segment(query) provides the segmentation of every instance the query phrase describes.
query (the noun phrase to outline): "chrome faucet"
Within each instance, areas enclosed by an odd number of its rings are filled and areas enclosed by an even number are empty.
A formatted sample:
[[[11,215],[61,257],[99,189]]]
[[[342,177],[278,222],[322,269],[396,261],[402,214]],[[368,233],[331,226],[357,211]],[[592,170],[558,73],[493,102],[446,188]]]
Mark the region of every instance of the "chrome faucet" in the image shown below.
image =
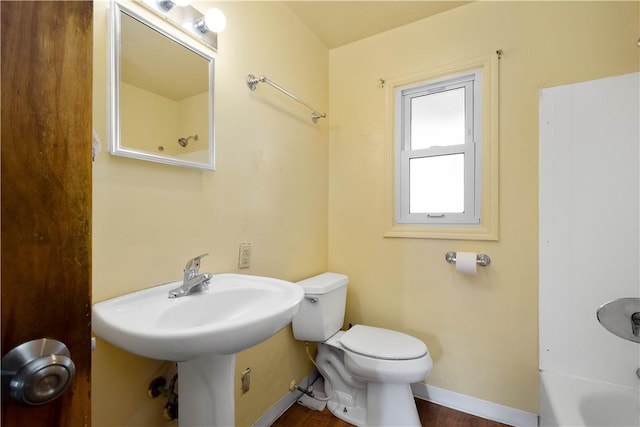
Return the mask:
[[[184,276],[182,285],[177,288],[170,291],[168,297],[171,298],[175,298],[191,294],[192,293],[206,289],[212,276],[210,273],[199,274],[200,262],[201,258],[209,254],[203,254],[188,261],[184,270]]]

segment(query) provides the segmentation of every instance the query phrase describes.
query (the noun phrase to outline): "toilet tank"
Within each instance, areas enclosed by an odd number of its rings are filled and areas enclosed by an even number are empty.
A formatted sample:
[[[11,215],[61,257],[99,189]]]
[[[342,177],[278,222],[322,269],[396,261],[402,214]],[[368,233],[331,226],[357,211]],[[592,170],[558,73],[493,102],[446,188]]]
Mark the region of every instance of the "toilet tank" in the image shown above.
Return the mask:
[[[296,283],[304,289],[305,296],[297,313],[294,317],[292,323],[294,337],[298,340],[304,341],[323,342],[340,330],[344,321],[348,277],[342,274],[327,272]]]

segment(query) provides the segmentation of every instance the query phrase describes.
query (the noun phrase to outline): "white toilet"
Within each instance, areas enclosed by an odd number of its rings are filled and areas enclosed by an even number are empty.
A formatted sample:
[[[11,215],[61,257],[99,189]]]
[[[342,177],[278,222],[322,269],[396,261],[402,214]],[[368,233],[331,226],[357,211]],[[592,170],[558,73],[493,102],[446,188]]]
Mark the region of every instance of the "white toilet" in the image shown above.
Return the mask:
[[[433,364],[426,345],[421,341],[407,334],[380,328],[356,325],[346,331],[340,330],[344,321],[348,276],[327,272],[299,282],[305,292],[305,297],[292,323],[294,336],[297,340],[318,342],[316,364],[325,381],[325,393],[332,396],[327,403],[330,410],[335,416],[357,426],[421,426],[411,389],[410,384],[422,381],[429,373]]]

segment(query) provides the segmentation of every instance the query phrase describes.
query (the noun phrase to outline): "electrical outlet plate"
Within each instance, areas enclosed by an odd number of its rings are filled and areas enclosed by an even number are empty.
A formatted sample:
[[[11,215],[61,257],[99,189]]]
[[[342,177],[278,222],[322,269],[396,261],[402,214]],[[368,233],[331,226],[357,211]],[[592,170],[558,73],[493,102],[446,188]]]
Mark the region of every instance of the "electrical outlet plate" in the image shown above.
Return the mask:
[[[250,268],[251,258],[252,244],[248,242],[241,242],[240,245],[238,263],[238,269],[246,268]]]

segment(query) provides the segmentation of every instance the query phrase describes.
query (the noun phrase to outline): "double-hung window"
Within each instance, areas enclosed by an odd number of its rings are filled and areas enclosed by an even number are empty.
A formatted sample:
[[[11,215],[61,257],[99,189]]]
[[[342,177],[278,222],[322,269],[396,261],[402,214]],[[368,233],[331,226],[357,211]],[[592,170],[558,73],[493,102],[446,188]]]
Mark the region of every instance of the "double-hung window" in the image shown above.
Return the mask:
[[[396,222],[408,224],[449,225],[476,225],[480,223],[482,116],[482,70],[477,70],[463,74],[396,88]]]

